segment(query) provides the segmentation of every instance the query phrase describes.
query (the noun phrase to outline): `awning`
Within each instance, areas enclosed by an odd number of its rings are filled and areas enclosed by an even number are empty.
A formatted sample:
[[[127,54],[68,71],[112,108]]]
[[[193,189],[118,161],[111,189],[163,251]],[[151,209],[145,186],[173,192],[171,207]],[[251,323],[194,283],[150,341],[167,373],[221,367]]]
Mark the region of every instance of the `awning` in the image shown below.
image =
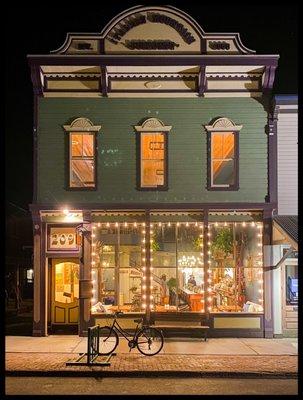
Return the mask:
[[[278,215],[273,218],[274,222],[278,225],[289,238],[296,243],[297,246],[298,242],[298,216],[294,215]]]

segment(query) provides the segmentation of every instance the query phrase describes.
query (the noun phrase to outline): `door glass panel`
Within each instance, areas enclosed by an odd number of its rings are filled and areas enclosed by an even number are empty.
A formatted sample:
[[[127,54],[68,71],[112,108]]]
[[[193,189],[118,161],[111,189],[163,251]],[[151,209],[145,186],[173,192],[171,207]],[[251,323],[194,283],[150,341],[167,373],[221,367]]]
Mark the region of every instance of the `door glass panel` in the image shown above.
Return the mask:
[[[71,262],[63,262],[55,264],[55,301],[63,303],[72,303],[79,299],[79,265]]]
[[[285,270],[286,276],[285,274],[286,290],[286,304],[289,305],[294,305],[298,304],[298,266],[296,265],[286,265]]]

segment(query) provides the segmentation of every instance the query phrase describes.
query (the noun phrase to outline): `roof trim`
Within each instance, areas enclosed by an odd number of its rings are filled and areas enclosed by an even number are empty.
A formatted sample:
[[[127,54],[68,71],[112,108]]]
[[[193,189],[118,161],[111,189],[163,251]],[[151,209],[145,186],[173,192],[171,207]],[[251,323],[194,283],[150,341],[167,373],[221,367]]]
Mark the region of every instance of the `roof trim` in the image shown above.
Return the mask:
[[[273,220],[282,230],[287,236],[297,244],[298,244],[298,217],[295,215],[278,215],[273,218]]]

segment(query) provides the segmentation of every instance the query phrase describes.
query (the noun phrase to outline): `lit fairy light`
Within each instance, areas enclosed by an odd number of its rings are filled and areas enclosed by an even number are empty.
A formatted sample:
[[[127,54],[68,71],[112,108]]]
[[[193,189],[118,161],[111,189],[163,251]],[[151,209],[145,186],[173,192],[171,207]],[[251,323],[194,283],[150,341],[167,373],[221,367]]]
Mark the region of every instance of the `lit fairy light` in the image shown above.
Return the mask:
[[[91,278],[91,282],[92,286],[90,302],[91,306],[91,310],[93,313],[94,309],[94,306],[97,302],[98,300],[96,295],[97,293],[97,288],[96,271],[94,268],[96,264],[95,258],[96,254],[96,253],[95,249],[96,245],[94,242],[94,238],[96,237],[96,233],[91,233],[92,244],[91,249],[91,275],[90,273]],[[95,232],[96,229],[96,224],[92,224],[92,232]],[[99,226],[98,222],[97,226]]]
[[[263,283],[263,267],[262,269],[263,263],[262,259],[263,257],[263,238],[262,231],[263,225],[262,223],[258,223],[257,226],[258,230],[257,231],[257,238],[259,239],[258,246],[259,247],[258,251],[258,255],[260,258],[259,262],[258,260],[258,265],[260,266],[260,270],[258,271],[259,279],[258,277],[259,287],[258,291],[262,297],[259,298],[259,302],[263,308],[263,296],[264,292]]]
[[[207,309],[209,311],[211,311],[212,304],[213,302],[212,291],[211,287],[212,287],[212,272],[210,267],[211,265],[211,242],[210,237],[211,239],[211,235],[210,228],[211,230],[211,226],[210,223],[207,227],[207,233],[208,239],[207,244],[208,248],[207,253],[207,265],[208,263],[207,272],[207,281],[206,279],[207,284],[207,288],[208,296],[206,299],[208,304]],[[213,225],[218,226],[217,222]]]

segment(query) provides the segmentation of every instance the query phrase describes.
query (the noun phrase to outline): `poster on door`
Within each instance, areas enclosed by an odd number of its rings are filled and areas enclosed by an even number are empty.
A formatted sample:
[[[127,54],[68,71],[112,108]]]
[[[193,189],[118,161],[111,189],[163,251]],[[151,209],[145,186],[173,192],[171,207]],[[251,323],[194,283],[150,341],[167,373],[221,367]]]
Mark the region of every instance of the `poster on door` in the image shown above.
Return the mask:
[[[78,251],[79,249],[77,237],[76,228],[74,227],[63,227],[53,226],[48,228],[48,251]]]

